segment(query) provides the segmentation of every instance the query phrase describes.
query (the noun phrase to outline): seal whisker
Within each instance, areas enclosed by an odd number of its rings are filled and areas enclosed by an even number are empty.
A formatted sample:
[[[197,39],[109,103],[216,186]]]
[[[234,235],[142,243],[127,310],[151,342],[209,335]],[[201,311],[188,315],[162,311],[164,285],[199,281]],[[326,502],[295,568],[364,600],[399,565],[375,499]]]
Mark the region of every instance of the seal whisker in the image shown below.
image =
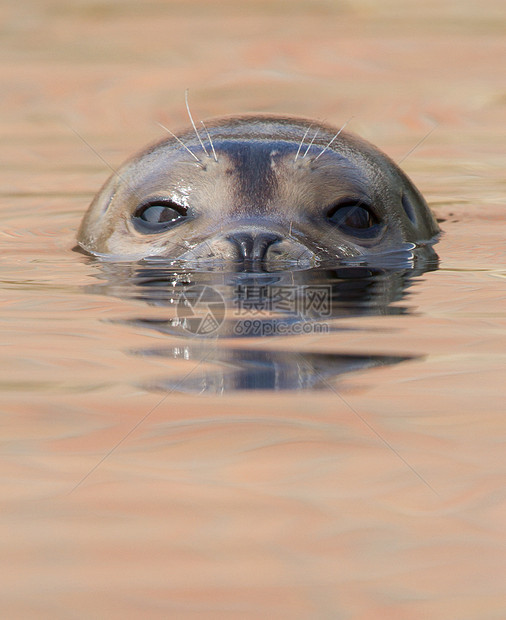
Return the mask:
[[[329,148],[334,141],[341,133],[348,124],[352,119],[354,117],[350,117],[343,125],[330,141],[325,147],[312,161],[312,163],[316,162],[319,157]]]
[[[180,138],[169,129],[161,123],[158,122],[158,125],[166,131],[180,143],[186,150],[198,163],[204,170],[206,168],[205,167],[201,160],[189,149],[187,145],[184,144]]]
[[[128,179],[125,179],[97,150],[75,129],[69,125],[66,125],[96,156],[112,171],[114,176],[130,188],[133,194],[140,200],[142,200],[142,196],[138,193],[133,185],[129,183]]]
[[[188,89],[186,89],[185,92],[185,101],[187,112],[196,135],[207,157],[209,157],[209,153],[208,153],[202,140],[198,132],[194,121],[190,110],[188,99]]]
[[[425,141],[435,130],[439,125],[438,123],[435,123],[433,127],[429,130],[427,134],[420,139],[399,161],[398,163],[400,164]]]
[[[294,163],[296,162],[300,152],[305,139],[308,133],[313,125],[311,123],[306,130],[300,142],[294,159]]]
[[[302,157],[302,159],[304,159],[308,153],[316,138],[320,130],[320,128],[318,128],[315,133],[304,154]]]
[[[202,121],[200,121],[205,130],[212,149],[213,154],[215,162],[218,162],[218,160],[214,146],[209,132],[205,124],[204,125],[204,121],[200,120]]]

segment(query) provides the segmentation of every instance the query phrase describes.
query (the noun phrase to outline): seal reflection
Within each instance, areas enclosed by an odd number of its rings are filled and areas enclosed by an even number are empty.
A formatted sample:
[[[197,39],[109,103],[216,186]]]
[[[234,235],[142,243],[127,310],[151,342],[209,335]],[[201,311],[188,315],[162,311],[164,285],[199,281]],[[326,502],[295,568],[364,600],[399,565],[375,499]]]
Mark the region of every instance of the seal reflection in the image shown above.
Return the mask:
[[[430,245],[391,257],[390,266],[367,265],[349,261],[333,268],[318,268],[296,271],[250,273],[215,270],[197,271],[158,261],[143,261],[136,263],[118,263],[98,262],[97,283],[87,287],[86,292],[139,300],[160,310],[160,317],[137,316],[116,322],[162,334],[167,338],[167,345],[129,350],[130,355],[182,360],[181,373],[144,380],[141,387],[150,391],[173,391],[187,393],[222,393],[237,390],[267,390],[336,389],[347,373],[404,362],[421,357],[413,355],[363,355],[348,351],[324,352],[316,350],[308,352],[280,346],[284,336],[314,334],[315,349],[325,334],[351,329],[340,324],[341,318],[409,313],[409,308],[400,302],[420,274],[437,268],[437,256]],[[271,346],[276,336],[276,347]]]

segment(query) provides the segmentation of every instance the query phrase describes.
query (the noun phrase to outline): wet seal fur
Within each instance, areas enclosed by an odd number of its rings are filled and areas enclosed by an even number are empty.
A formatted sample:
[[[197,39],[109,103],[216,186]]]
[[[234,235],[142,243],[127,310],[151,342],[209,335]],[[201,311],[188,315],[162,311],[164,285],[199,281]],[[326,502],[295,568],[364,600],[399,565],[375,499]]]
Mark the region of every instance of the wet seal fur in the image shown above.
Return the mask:
[[[249,270],[305,268],[357,257],[377,262],[382,256],[434,242],[439,229],[423,197],[399,167],[377,148],[357,136],[312,120],[272,116],[241,116],[221,118],[211,121],[198,132],[192,128],[166,138],[131,158],[112,175],[98,193],[84,216],[78,235],[79,247],[92,254],[117,260],[135,260],[150,258],[185,261],[193,265],[239,264]]]

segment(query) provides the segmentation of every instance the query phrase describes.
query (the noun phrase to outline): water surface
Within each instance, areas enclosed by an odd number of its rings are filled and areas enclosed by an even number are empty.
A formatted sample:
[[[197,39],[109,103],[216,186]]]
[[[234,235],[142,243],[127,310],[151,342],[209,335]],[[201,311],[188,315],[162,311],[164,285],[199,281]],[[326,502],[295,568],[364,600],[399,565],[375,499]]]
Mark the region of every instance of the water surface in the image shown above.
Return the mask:
[[[505,433],[504,404],[506,261],[504,239],[505,102],[500,75],[504,50],[504,17],[501,2],[426,2],[423,9],[400,2],[292,2],[204,3],[184,2],[111,3],[9,2],[3,3],[0,172],[2,489],[2,615],[11,618],[168,618],[502,618],[504,614]],[[161,136],[156,120],[175,129],[185,123],[184,90],[188,86],[195,116],[260,111],[324,118],[339,126],[353,115],[350,127],[400,161],[432,206],[445,232],[435,248],[440,260],[413,260],[391,265],[337,265],[331,269],[257,275],[193,271],[155,264],[112,264],[73,252],[78,222],[96,190],[114,167],[139,147]],[[195,303],[206,286],[216,292],[210,324]],[[322,295],[319,305],[302,304],[310,289]],[[269,302],[264,290],[278,291]],[[429,137],[405,157],[436,126]]]

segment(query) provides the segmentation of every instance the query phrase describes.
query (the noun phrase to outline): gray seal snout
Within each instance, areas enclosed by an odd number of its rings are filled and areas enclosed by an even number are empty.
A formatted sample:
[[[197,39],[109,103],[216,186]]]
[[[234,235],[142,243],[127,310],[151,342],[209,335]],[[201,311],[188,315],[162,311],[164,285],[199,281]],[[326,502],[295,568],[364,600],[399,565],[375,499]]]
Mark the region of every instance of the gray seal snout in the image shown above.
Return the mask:
[[[229,235],[225,238],[237,249],[237,259],[247,262],[262,262],[266,257],[268,252],[272,245],[281,241],[281,237],[277,234],[266,232],[241,232]]]
[[[183,260],[205,262],[214,261],[234,263],[238,269],[242,269],[262,271],[274,268],[282,263],[291,265],[298,268],[311,266],[315,264],[315,255],[307,246],[292,238],[288,238],[279,231],[259,230],[256,226],[247,227],[243,226],[217,235],[213,235],[207,240],[203,241],[181,256]]]

